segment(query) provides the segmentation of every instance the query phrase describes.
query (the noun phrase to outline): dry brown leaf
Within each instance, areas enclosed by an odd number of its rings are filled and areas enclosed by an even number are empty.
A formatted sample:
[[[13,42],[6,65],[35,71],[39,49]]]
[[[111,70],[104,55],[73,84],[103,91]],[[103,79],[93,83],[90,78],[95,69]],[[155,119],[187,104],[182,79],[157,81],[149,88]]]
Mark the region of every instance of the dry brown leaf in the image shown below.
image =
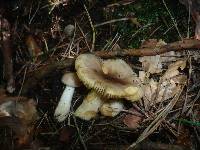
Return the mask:
[[[146,72],[140,72],[139,77],[141,81],[143,84],[143,88],[144,94],[143,98],[145,109],[147,109],[154,104],[164,101],[173,97],[178,91],[179,90],[178,85],[184,84],[186,81],[187,77],[184,75],[180,75],[180,72],[178,71],[179,67],[182,71],[185,68],[186,64],[186,60],[179,60],[174,63],[170,64],[168,68],[162,77],[160,77],[160,81],[158,82],[152,79],[148,79],[148,76],[144,73]]]
[[[162,80],[166,80],[171,78],[177,75],[179,75],[179,73],[178,69],[180,68],[182,71],[186,66],[186,60],[180,60],[176,61],[176,62],[169,65],[167,70],[162,77]]]
[[[28,49],[29,53],[32,58],[36,58],[43,53],[42,52],[42,51],[38,45],[35,39],[32,35],[29,35],[26,39],[26,45]]]
[[[152,79],[150,79],[149,83],[143,86],[144,94],[143,98],[145,109],[148,109],[148,106],[153,104],[155,103],[154,100],[155,102],[156,93],[158,85],[158,82],[157,82]]]
[[[169,79],[161,82],[158,90],[157,98],[155,102],[156,103],[164,101],[171,98],[177,93],[179,89],[177,85],[180,85],[185,83],[187,78],[185,75],[178,75],[173,77],[172,77]]]
[[[142,41],[141,48],[150,48],[155,47],[158,42],[158,40],[156,39],[150,39]]]
[[[36,104],[34,100],[33,99],[29,99],[24,97],[11,97],[3,96],[5,97],[1,97],[0,102],[0,117],[12,117],[14,116],[20,118],[25,124],[29,124],[37,119],[38,115],[37,116]]]
[[[178,57],[176,57],[181,55],[178,53],[173,52],[175,51],[171,51],[160,55],[150,56],[144,56],[139,58],[139,60],[142,64],[143,70],[151,74],[159,73],[162,72],[163,64],[163,63],[167,63],[177,61]],[[164,41],[160,40],[158,41],[154,39],[149,39],[151,40],[145,41],[143,42],[141,47],[144,48],[150,48],[155,47],[155,52],[160,47],[167,44]]]
[[[33,129],[32,123],[35,122],[38,117],[37,111],[36,108],[36,104],[34,100],[33,99],[29,99],[25,97],[9,97],[4,94],[2,95],[1,93],[0,98],[0,126],[3,126],[11,128],[14,132],[18,140],[17,141],[17,145],[20,146],[28,144],[32,141],[32,137]]]
[[[173,97],[178,91],[178,86],[176,85],[180,85],[185,83],[187,78],[185,75],[180,75],[179,68],[182,70],[186,67],[186,60],[179,60],[169,65],[168,68],[164,74],[160,79],[159,83],[158,92],[157,96],[156,103],[167,100],[168,99]]]
[[[150,74],[158,73],[162,72],[162,59],[160,55],[155,55],[157,56],[144,56],[139,58],[139,60],[142,64],[143,69],[147,72],[152,73]],[[150,39],[151,40],[144,41],[142,44],[141,48],[150,48],[155,47],[155,52],[160,47],[164,45],[166,45],[166,43],[162,40]]]
[[[162,72],[162,66],[161,59],[160,55],[155,55],[157,56],[144,56],[139,58],[139,61],[142,62],[142,66],[144,70],[145,71],[151,73],[151,74],[158,73]]]
[[[75,129],[73,127],[67,126],[62,127],[59,131],[59,140],[60,142],[69,143],[70,142],[72,137],[75,133]]]
[[[129,109],[129,111],[134,113],[137,114],[138,114],[138,116],[136,115],[129,114],[124,117],[123,122],[127,127],[134,129],[138,128],[141,121],[142,121],[141,114],[133,108]]]

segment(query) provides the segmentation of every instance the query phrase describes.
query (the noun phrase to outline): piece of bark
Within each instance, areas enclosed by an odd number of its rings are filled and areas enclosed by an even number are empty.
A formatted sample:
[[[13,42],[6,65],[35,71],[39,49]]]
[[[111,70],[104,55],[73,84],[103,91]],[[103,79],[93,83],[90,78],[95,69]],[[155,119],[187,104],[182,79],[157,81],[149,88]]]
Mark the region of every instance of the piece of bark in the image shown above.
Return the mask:
[[[8,21],[0,15],[0,30],[1,38],[0,36],[1,42],[0,40],[1,49],[3,54],[4,64],[4,77],[7,82],[7,90],[9,93],[13,93],[15,89],[15,83],[13,74],[13,70],[12,53],[11,42],[10,25]]]

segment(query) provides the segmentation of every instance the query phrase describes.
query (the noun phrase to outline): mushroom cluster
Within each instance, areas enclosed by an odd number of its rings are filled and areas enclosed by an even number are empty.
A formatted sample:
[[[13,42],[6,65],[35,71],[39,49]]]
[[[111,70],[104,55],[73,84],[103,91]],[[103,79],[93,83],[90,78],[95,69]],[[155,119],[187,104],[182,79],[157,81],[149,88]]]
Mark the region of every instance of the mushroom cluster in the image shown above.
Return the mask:
[[[54,114],[56,119],[60,122],[64,121],[68,115],[69,111],[70,111],[71,103],[74,91],[74,88],[80,86],[80,81],[89,89],[92,91],[84,98],[83,103],[79,106],[75,112],[75,116],[85,120],[89,120],[95,117],[100,110],[102,115],[107,116],[113,117],[120,113],[124,108],[122,101],[119,99],[125,99],[131,101],[131,102],[139,100],[142,97],[143,93],[140,87],[136,83],[136,79],[137,79],[136,75],[131,68],[126,62],[121,59],[113,59],[103,60],[96,56],[92,54],[81,54],[76,58],[75,65],[76,73],[67,73],[62,77],[62,82],[67,85],[62,95]]]
[[[143,93],[140,87],[136,83],[136,79],[137,79],[136,75],[131,68],[126,62],[121,59],[113,59],[103,60],[96,56],[92,54],[82,54],[77,57],[75,64],[75,68],[77,72],[77,75],[79,78],[87,88],[93,90],[86,97],[83,102],[78,108],[75,112],[75,116],[85,120],[89,120],[95,117],[99,110],[102,115],[114,117],[122,111],[124,107],[122,102],[118,99],[125,99],[131,101],[131,102],[139,100],[142,97]]]

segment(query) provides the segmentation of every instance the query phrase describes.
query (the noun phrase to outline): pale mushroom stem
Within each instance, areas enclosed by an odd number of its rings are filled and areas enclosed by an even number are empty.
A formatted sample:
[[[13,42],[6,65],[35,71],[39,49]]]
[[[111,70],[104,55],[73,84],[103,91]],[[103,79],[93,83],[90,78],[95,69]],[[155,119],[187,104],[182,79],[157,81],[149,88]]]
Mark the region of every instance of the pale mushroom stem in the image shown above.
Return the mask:
[[[64,121],[67,117],[68,114],[70,110],[72,98],[74,93],[75,88],[70,86],[66,86],[66,87],[63,93],[57,106],[55,110],[55,111],[54,115],[56,119],[60,122]]]

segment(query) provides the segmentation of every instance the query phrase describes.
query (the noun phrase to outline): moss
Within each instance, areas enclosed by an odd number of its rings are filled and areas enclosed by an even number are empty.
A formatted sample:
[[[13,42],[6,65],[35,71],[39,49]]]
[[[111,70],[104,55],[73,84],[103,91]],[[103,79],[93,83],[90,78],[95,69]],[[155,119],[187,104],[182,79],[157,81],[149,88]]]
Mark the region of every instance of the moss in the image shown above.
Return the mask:
[[[138,21],[141,25],[141,27],[137,27],[130,22],[118,23],[117,26],[115,33],[118,32],[122,35],[122,39],[124,43],[124,45],[128,45],[130,47],[139,47],[141,40],[156,38],[157,39],[162,39],[166,41],[167,42],[175,41],[180,39],[180,37],[175,27],[172,19],[170,15],[165,6],[161,0],[141,0],[137,2],[139,3],[135,3],[123,7],[119,7],[113,14],[114,18],[119,18],[123,16],[127,16],[127,14],[134,14],[134,15],[138,20]],[[187,27],[188,13],[184,6],[179,3],[178,0],[175,1],[165,0],[167,6],[174,19],[178,24],[178,28],[180,33],[184,38],[187,34]]]

